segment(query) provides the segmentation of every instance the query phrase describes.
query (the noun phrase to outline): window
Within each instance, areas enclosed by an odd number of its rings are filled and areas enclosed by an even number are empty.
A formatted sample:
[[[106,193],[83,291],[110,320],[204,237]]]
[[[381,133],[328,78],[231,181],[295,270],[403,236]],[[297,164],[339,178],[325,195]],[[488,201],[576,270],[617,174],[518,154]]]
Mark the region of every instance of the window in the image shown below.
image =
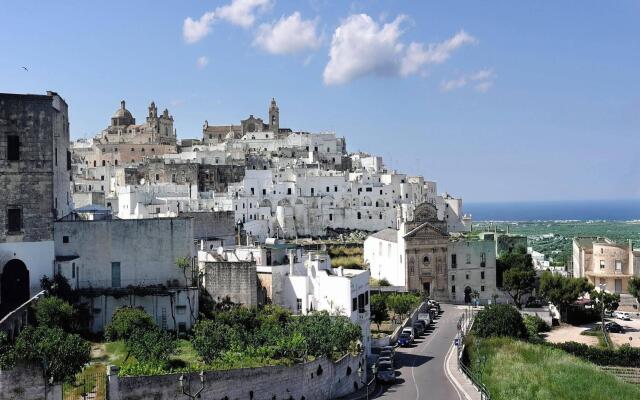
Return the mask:
[[[485,271],[481,271],[481,279],[484,280],[485,278]]]
[[[118,164],[118,160],[116,159],[114,162],[116,167]]]
[[[301,298],[297,298],[296,301],[296,308],[299,313],[302,309],[302,300]]]
[[[250,188],[251,195],[254,195],[255,194],[255,190],[252,186],[252,188]]]
[[[430,259],[429,256],[424,256],[423,260],[423,264],[426,265],[428,265],[430,263]]]
[[[364,191],[368,192],[372,192],[372,188],[370,187],[368,187],[364,189],[366,190]]]
[[[465,275],[465,279],[468,280],[469,280],[469,275],[467,272]]]
[[[101,176],[101,181],[104,181],[104,175]]]
[[[457,255],[455,254],[451,254],[451,266],[452,268],[456,268],[457,266]]]
[[[184,305],[177,305],[176,308],[176,313],[179,315],[184,315],[186,312],[186,306]]]
[[[451,293],[454,294],[456,293],[456,289],[455,285],[452,285],[451,289]]]
[[[455,281],[455,275],[453,275],[452,274],[451,279],[452,282]]]
[[[338,190],[337,184],[335,187],[334,185],[334,192],[337,192]]]
[[[67,166],[67,171],[71,170],[71,152],[69,151],[68,150],[66,154]]]
[[[15,135],[7,135],[7,160],[12,161],[20,161],[20,150],[19,152],[20,143],[19,136]]]
[[[310,190],[311,196],[314,196],[315,190],[316,189],[312,188]]]
[[[63,236],[63,243],[69,243],[69,236]]]
[[[622,261],[620,260],[615,260],[615,271],[617,272],[621,272],[622,270]]]
[[[365,312],[364,295],[365,294],[359,294],[358,297],[358,311],[359,313],[363,313]]]
[[[481,292],[484,292],[485,291],[485,287],[483,284],[481,287]]]
[[[21,208],[16,207],[12,208],[7,208],[7,229],[8,233],[19,233],[22,229],[22,212]]]
[[[470,264],[471,262],[471,256],[468,252],[466,255],[466,264]]]
[[[333,221],[333,214],[329,214],[329,220],[332,221]]]
[[[75,263],[72,263],[72,278],[74,278],[75,280],[76,274],[76,268]]]
[[[352,311],[356,311],[357,309],[357,297],[353,298],[352,299]]]
[[[369,293],[368,291],[364,293],[365,300],[364,300],[365,302],[365,306],[369,304]]]
[[[357,214],[357,219],[361,219],[361,214],[359,211]]]
[[[600,260],[600,269],[604,269],[605,267],[605,260]]]
[[[106,161],[104,160],[102,160],[102,166],[106,166]]]
[[[121,287],[121,277],[120,262],[112,262],[111,265],[112,288],[117,288]]]
[[[266,189],[262,189],[262,195],[266,195]]]
[[[159,181],[159,174],[156,174],[155,176],[155,180],[158,181]]]
[[[291,195],[292,194],[292,190],[291,188],[287,188],[287,195]]]

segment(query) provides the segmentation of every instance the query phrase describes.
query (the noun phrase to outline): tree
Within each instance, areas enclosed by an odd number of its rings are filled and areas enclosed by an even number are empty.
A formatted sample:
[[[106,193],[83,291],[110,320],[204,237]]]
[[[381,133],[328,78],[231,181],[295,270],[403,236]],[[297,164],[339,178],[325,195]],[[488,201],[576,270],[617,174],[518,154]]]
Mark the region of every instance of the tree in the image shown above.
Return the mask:
[[[638,303],[640,303],[640,277],[633,277],[629,280],[628,285],[628,292],[635,298]]]
[[[77,292],[72,289],[66,277],[60,274],[55,274],[52,279],[47,276],[43,276],[40,281],[40,285],[42,289],[46,291],[49,295],[57,297],[66,301],[74,305],[78,300],[78,296]]]
[[[76,374],[82,370],[83,366],[90,361],[90,344],[75,334],[70,334],[58,327],[39,326],[36,328],[29,326],[19,334],[14,347],[17,360],[29,363],[34,363],[42,367],[46,377],[51,379],[55,382],[61,382],[72,381]]]
[[[240,338],[237,332],[234,328],[219,321],[207,320],[201,320],[195,325],[193,337],[191,341],[194,349],[205,362],[210,363],[220,356],[223,351],[227,350],[240,343]]]
[[[157,326],[149,330],[136,330],[125,342],[128,352],[135,357],[138,362],[155,366],[165,366],[168,362],[171,355],[175,353],[176,349],[176,342],[172,336],[163,331]]]
[[[558,308],[562,319],[566,321],[568,308],[572,304],[581,296],[593,290],[593,285],[588,282],[586,278],[582,278],[564,277],[560,275],[551,273],[549,270],[542,273],[540,280],[540,294]]]
[[[389,319],[389,317],[387,305],[383,296],[378,294],[373,294],[370,298],[370,306],[371,320],[377,324],[377,329],[379,333],[380,330],[380,324],[384,321]]]
[[[127,307],[121,307],[116,310],[112,317],[111,324],[108,325],[105,331],[105,336],[107,340],[125,340],[131,337],[136,331],[142,331],[151,330],[156,327],[155,323],[150,315],[141,308]]]
[[[71,331],[72,326],[74,323],[76,313],[72,305],[57,297],[49,296],[50,297],[41,298],[34,307],[37,324],[49,327],[59,327],[68,332]]]
[[[503,275],[503,288],[509,295],[513,299],[514,303],[518,309],[522,309],[522,297],[532,292],[535,287],[535,271],[531,268],[514,267],[505,271]]]
[[[474,322],[473,329],[474,333],[480,337],[488,337],[501,336],[519,338],[528,338],[528,330],[524,324],[523,319],[519,311],[510,305],[504,304],[494,304],[486,307],[478,313]]]
[[[388,307],[403,318],[409,311],[419,303],[420,299],[414,295],[406,293],[400,294],[396,293],[386,297],[386,300]]]

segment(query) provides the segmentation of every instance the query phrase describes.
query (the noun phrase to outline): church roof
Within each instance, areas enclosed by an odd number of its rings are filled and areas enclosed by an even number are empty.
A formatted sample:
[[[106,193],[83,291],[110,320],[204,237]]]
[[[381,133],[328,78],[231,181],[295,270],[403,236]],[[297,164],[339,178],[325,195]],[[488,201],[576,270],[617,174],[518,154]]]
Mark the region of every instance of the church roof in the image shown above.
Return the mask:
[[[125,108],[125,102],[123,99],[121,102],[121,107],[114,113],[113,118],[123,118],[132,119],[133,117],[131,113]]]

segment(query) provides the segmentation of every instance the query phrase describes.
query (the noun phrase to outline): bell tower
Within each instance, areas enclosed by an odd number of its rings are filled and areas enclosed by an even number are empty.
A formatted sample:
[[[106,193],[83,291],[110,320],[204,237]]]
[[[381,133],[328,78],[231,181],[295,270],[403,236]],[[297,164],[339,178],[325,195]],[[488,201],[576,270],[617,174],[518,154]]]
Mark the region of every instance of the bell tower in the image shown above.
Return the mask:
[[[274,98],[272,98],[269,109],[269,130],[275,133],[278,133],[279,129],[279,108]]]

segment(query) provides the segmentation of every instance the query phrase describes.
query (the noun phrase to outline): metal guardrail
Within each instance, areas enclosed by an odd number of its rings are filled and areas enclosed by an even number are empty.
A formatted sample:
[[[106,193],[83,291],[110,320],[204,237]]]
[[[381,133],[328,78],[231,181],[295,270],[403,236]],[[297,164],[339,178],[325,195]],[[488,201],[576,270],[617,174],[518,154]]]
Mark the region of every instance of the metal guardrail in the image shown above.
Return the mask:
[[[458,368],[464,373],[481,395],[481,400],[490,400],[491,398],[489,391],[482,382],[482,377],[475,373],[462,361],[462,357],[465,351],[464,337],[470,332],[477,313],[477,310],[471,307],[467,309],[466,308],[464,313],[460,318],[458,322],[457,351],[458,351],[457,356]]]

